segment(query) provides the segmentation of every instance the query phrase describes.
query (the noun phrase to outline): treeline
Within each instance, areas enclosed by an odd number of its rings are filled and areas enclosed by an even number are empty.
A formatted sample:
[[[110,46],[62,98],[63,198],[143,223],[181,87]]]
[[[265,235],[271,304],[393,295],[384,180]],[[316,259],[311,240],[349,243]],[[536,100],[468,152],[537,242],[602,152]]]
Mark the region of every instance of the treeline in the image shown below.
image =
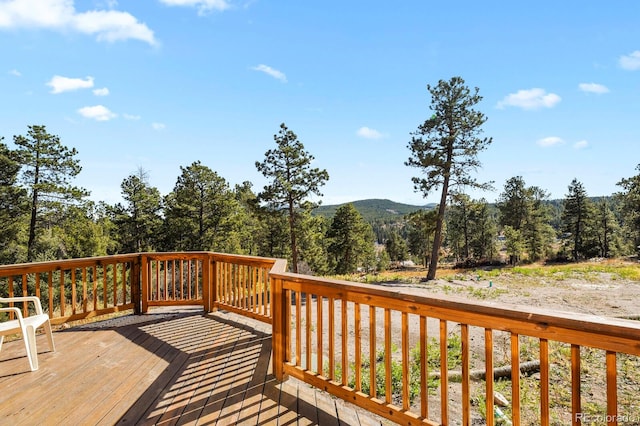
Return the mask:
[[[561,200],[551,200],[544,190],[535,186],[527,186],[522,177],[518,176],[508,179],[496,203],[488,203],[485,199],[475,200],[464,194],[453,194],[445,216],[445,234],[441,250],[441,257],[460,265],[473,265],[495,262],[503,262],[512,264],[544,260],[573,261],[594,258],[607,258],[640,254],[640,165],[636,169],[639,174],[619,181],[621,191],[606,197],[590,197],[582,183],[575,179],[568,185],[566,196]],[[406,221],[373,224],[376,235],[384,235],[386,249],[392,261],[401,261],[411,257],[427,266],[430,254],[425,251],[418,253],[414,244],[421,239],[417,234],[416,222],[422,224],[422,236],[432,240],[435,228],[436,212],[424,210],[409,215]]]
[[[309,167],[313,159],[294,133],[283,124],[275,138],[277,146],[266,153],[263,162],[256,161],[256,168],[271,181],[261,192],[255,193],[250,182],[232,186],[215,171],[198,161],[181,168],[172,191],[164,196],[150,183],[148,173],[140,168],[120,183],[122,201],[113,205],[91,201],[87,190],[73,186],[71,182],[81,171],[76,150],[65,147],[58,136],[50,134],[44,126],[29,126],[27,134],[13,136],[13,150],[0,139],[0,263],[6,264],[151,251],[213,251],[290,259],[294,271],[321,274],[354,272],[359,267],[376,268],[379,260],[374,249],[374,237],[370,226],[352,206],[341,207],[330,220],[311,215],[314,205],[307,200],[329,179],[326,171]]]
[[[255,166],[270,183],[257,193],[249,181],[232,187],[223,177],[199,161],[180,168],[173,190],[164,196],[150,184],[148,173],[141,168],[120,182],[122,202],[112,204],[91,201],[87,190],[73,186],[71,182],[81,171],[76,150],[65,147],[58,136],[49,134],[44,126],[29,126],[27,134],[14,136],[12,149],[0,139],[0,263],[8,264],[148,251],[214,251],[289,259],[293,271],[316,274],[340,274],[386,268],[390,262],[411,259],[425,265],[429,265],[437,218],[437,209],[422,209],[409,214],[401,221],[366,221],[352,204],[341,205],[330,218],[312,214],[315,205],[309,201],[310,195],[321,195],[320,190],[329,177],[326,170],[310,168],[313,159],[293,132],[283,124],[274,139],[277,145]],[[569,184],[566,198],[560,203],[550,203],[544,189],[526,185],[521,176],[508,179],[496,204],[473,199],[462,193],[451,194],[447,205],[442,237],[441,256],[459,263],[478,263],[492,261],[520,262],[547,259],[578,259],[636,254],[640,251],[640,169],[638,165],[638,175],[619,181],[620,192],[601,199],[590,199],[582,184],[577,179]]]

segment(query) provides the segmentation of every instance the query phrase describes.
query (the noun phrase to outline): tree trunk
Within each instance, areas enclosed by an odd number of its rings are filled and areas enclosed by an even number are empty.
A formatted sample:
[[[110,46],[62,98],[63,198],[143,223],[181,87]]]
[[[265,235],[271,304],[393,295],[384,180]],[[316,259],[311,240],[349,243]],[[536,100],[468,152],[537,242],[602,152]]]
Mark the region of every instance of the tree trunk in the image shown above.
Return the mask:
[[[529,375],[540,371],[540,361],[538,360],[520,363],[520,373]],[[494,368],[493,373],[494,380],[503,379],[511,379],[512,373],[512,365],[505,365],[505,366]],[[486,380],[486,371],[483,369],[469,371],[469,379],[477,381],[482,380]],[[448,371],[448,379],[452,381],[460,381],[462,378],[462,371]],[[438,378],[442,375],[439,371],[435,371],[429,374],[432,377]]]
[[[292,264],[293,272],[296,273],[298,272],[298,261],[297,244],[295,232],[295,207],[292,200],[289,203],[289,216],[290,234],[292,257]]]

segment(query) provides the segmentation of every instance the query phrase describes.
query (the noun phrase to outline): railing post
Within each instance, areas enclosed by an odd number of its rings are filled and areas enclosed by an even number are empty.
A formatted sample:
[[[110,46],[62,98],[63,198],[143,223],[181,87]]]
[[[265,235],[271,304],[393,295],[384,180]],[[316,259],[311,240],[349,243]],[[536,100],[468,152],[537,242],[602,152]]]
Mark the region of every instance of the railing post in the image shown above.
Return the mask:
[[[140,257],[141,280],[140,284],[141,290],[141,313],[148,313],[149,283],[149,277],[148,258],[146,254],[142,254]]]
[[[274,375],[277,380],[282,382],[286,379],[283,368],[286,356],[286,324],[287,320],[286,315],[286,296],[283,287],[283,279],[271,277],[271,287],[272,331],[273,368]]]
[[[131,299],[133,305],[134,315],[142,315],[141,304],[141,276],[140,278],[141,268],[140,266],[141,262],[141,255],[136,260],[132,262],[131,281]]]

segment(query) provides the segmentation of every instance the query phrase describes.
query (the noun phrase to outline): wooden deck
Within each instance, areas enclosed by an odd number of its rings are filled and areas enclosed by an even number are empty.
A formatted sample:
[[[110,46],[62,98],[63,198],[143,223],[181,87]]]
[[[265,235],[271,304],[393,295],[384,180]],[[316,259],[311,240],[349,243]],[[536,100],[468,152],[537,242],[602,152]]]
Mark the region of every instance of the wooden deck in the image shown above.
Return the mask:
[[[0,418],[3,424],[22,425],[66,424],[71,425],[151,424],[232,425],[380,425],[381,421],[373,416],[294,379],[279,384],[271,373],[271,326],[226,313],[203,315],[202,308],[188,308],[157,309],[141,316],[130,315],[75,327],[53,333],[57,352],[48,352],[45,336],[37,336],[40,370],[30,373],[22,341],[5,342],[0,353]]]

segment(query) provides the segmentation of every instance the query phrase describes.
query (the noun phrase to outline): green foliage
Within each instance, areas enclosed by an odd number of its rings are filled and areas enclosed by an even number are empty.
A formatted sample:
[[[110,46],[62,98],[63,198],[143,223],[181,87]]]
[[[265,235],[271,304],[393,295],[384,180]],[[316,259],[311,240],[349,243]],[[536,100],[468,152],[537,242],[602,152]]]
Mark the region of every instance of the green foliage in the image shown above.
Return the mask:
[[[408,259],[408,250],[407,245],[404,239],[400,236],[398,232],[391,232],[389,238],[385,242],[385,250],[391,261],[402,261]]]
[[[550,254],[551,245],[555,238],[555,232],[550,224],[550,209],[546,201],[548,194],[539,187],[526,187],[523,178],[518,176],[509,179],[505,184],[504,191],[500,194],[497,206],[500,213],[499,222],[504,230],[510,227],[519,233],[519,243],[511,249],[517,248],[521,242],[529,260],[536,261],[544,258]]]
[[[408,146],[412,155],[405,164],[420,169],[422,175],[411,178],[415,189],[427,197],[438,188],[442,189],[427,279],[434,279],[438,260],[446,204],[452,188],[468,188],[489,189],[490,185],[477,182],[470,174],[481,166],[477,156],[492,142],[492,138],[481,138],[482,126],[487,120],[484,114],[474,108],[481,100],[478,87],[472,92],[461,77],[453,77],[448,81],[440,80],[437,86],[426,85],[432,99],[430,109],[434,112],[413,134]]]
[[[328,171],[310,167],[315,158],[307,152],[295,133],[290,130],[282,122],[278,135],[273,135],[278,148],[266,151],[264,161],[255,163],[257,170],[270,181],[258,195],[260,200],[266,202],[269,207],[274,210],[286,210],[288,217],[293,271],[298,272],[297,230],[299,210],[310,210],[315,206],[307,200],[313,194],[321,196],[320,187],[324,185],[329,178]]]
[[[70,180],[80,173],[81,169],[79,162],[76,158],[77,152],[75,148],[70,149],[60,143],[60,137],[48,133],[45,126],[32,125],[28,127],[27,136],[18,135],[14,137],[17,158],[22,167],[22,174],[21,179],[29,192],[31,216],[29,223],[29,235],[27,245],[27,261],[35,260],[37,239],[46,227],[47,215],[54,214],[63,206],[79,202],[89,194],[86,190],[72,186]]]
[[[147,172],[140,168],[136,175],[131,175],[122,182],[121,187],[125,204],[118,203],[111,210],[112,220],[114,224],[114,238],[118,243],[118,251],[122,253],[153,251],[157,247],[160,234],[160,227],[162,223],[161,212],[162,206],[160,193],[158,189],[149,185]]]
[[[209,168],[197,161],[186,167],[181,167],[181,174],[178,178],[172,192],[165,197],[165,217],[162,235],[165,239],[165,245],[169,250],[200,251],[208,250],[217,251],[237,252],[239,249],[234,238],[239,224],[235,221],[237,212],[241,211],[235,196],[225,179]]]
[[[488,204],[484,199],[477,201],[464,194],[454,194],[452,204],[447,213],[446,240],[447,246],[457,261],[476,260],[476,261],[491,260],[497,252],[495,244],[497,229],[494,217],[490,212]]]
[[[360,267],[372,269],[375,264],[374,243],[373,233],[370,225],[365,222],[362,217],[350,203],[339,208],[331,223],[327,236],[329,240],[329,244],[327,249],[333,272],[337,274],[353,273]]]
[[[572,260],[576,261],[582,258],[588,257],[590,253],[588,249],[587,241],[593,232],[592,226],[594,213],[593,207],[582,184],[575,178],[568,187],[568,193],[564,201],[564,207],[562,215],[563,229],[566,233],[568,237],[567,241],[571,241],[570,247]]]
[[[621,205],[621,210],[623,222],[623,227],[625,231],[625,238],[640,257],[640,164],[636,167],[637,175],[629,178],[622,179],[617,185],[622,187],[622,191],[616,195]]]
[[[336,205],[319,206],[313,209],[313,214],[321,216],[330,219],[334,216],[338,208],[346,204],[352,204],[357,211],[362,215],[363,219],[370,223],[377,221],[390,222],[401,221],[407,215],[420,210],[429,210],[435,207],[433,203],[425,206],[418,206],[399,203],[390,200],[382,199],[367,199]]]
[[[22,224],[26,217],[25,215],[28,210],[27,191],[17,185],[17,180],[20,169],[20,164],[17,160],[17,153],[11,150],[2,142],[3,138],[0,136],[0,224],[0,264],[18,263],[24,260],[19,239]]]

